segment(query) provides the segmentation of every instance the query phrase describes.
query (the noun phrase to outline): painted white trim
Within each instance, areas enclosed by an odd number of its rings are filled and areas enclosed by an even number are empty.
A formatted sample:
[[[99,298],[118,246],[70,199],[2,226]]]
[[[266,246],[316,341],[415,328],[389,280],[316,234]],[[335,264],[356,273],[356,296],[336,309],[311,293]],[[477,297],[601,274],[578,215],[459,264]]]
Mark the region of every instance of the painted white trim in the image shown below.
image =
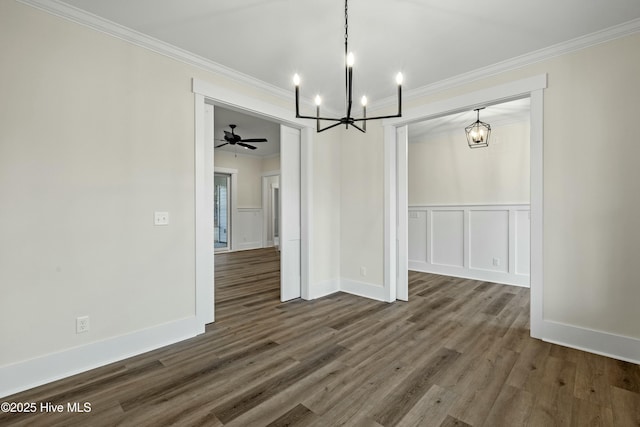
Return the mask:
[[[213,183],[214,176],[213,167],[214,163],[213,134],[214,112],[213,106],[205,104],[203,95],[196,95],[194,100],[195,124],[195,134],[194,149],[195,157],[194,164],[195,194],[194,198],[195,210],[195,223],[194,227],[195,243],[195,290],[196,316],[202,325],[213,322],[215,318],[213,303],[214,299],[214,265],[210,261],[214,255],[214,227],[213,186],[208,187],[204,183],[209,181]],[[211,138],[210,142],[205,140]]]
[[[508,285],[528,288],[529,276],[519,275],[513,275],[513,278],[521,280],[505,280],[509,275],[505,273],[476,268],[472,269],[464,269],[463,267],[429,263],[413,260],[408,261],[409,270],[449,276],[475,280],[479,280]]]
[[[240,248],[240,244],[237,240],[237,237],[234,228],[238,221],[238,216],[237,199],[238,201],[237,191],[238,169],[219,167],[214,167],[214,174],[217,173],[226,174],[230,175],[231,196],[230,199],[230,225],[228,226],[229,234],[232,236],[225,251],[224,249],[216,252],[230,252],[236,250],[236,248]],[[213,210],[212,208],[211,218],[213,218]],[[210,184],[213,186],[213,179]],[[212,227],[212,235],[213,233],[213,225]],[[213,205],[213,198],[211,202]],[[212,163],[213,165],[213,158]]]
[[[341,291],[340,286],[340,280],[341,279],[337,278],[314,283],[312,287],[310,287],[310,292],[307,299],[311,300],[324,297],[332,294]]]
[[[383,119],[383,125],[397,126],[419,121],[438,116],[464,111],[469,111],[479,107],[497,104],[516,99],[529,96],[531,92],[547,88],[547,74],[545,73],[487,88],[415,107],[407,110],[401,118]]]
[[[574,326],[548,320],[542,321],[542,330],[543,340],[548,342],[565,346],[625,361],[636,364],[640,364],[640,340],[638,339]]]
[[[268,118],[276,122],[301,129],[301,148],[306,145],[311,148],[313,141],[313,131],[308,122],[303,120],[295,119],[292,111],[247,95],[242,94],[220,85],[193,78],[192,85],[194,95],[202,95],[205,103],[207,99],[216,104],[226,105],[239,110],[252,113],[260,117]],[[301,179],[301,200],[313,197],[313,187],[306,187],[302,185],[311,185],[311,170],[310,165],[314,157],[311,149],[308,158],[301,158],[301,173],[308,175]],[[301,255],[306,254],[305,256],[310,259],[313,240],[313,234],[301,236]],[[309,295],[310,277],[310,269],[301,269],[301,294]],[[301,227],[309,231],[311,218],[310,212],[306,212],[309,215],[301,216]],[[213,180],[206,185],[213,186]],[[197,232],[207,232],[206,228]],[[305,164],[308,160],[310,164]]]
[[[543,171],[544,106],[544,92],[542,88],[530,92],[530,216],[530,333],[533,338],[543,338],[542,324],[544,315],[543,294],[544,248],[543,244],[544,238],[544,175]]]
[[[390,301],[389,298],[388,288],[384,286],[342,278],[340,281],[340,290],[343,292],[380,301],[386,302],[391,302],[395,301],[395,292],[393,295],[393,299]]]
[[[204,332],[204,326],[200,318],[190,317],[131,333],[103,340],[9,365],[0,368],[0,397],[4,397],[48,383],[150,351],[193,337]]]
[[[145,34],[57,0],[17,0],[22,3],[42,10],[54,15],[85,26],[97,31],[117,38],[143,48],[187,64],[225,77],[232,80],[270,94],[284,100],[293,102],[292,91],[278,87],[208,59]],[[311,99],[304,99],[303,102],[309,106],[315,106]]]
[[[408,184],[408,125],[396,127],[396,147],[397,151],[396,156],[397,184],[398,188],[407,188]],[[408,275],[409,265],[408,240],[404,238],[404,242],[398,239],[397,254],[398,263],[396,268],[397,272],[396,299],[404,301],[408,301]],[[408,231],[408,192],[396,192],[397,196],[397,235],[407,235]]]
[[[284,100],[291,101],[291,90],[281,88],[162,41],[57,0],[16,0],[22,3],[85,26],[179,61],[207,71],[215,73],[270,94]],[[544,48],[481,68],[404,92],[403,96],[405,100],[416,99],[501,73],[524,67],[545,60],[636,33],[640,30],[640,18],[548,47]],[[371,111],[395,105],[396,99],[393,95],[370,104]],[[309,109],[315,105],[311,98],[304,98],[300,101]]]
[[[291,110],[251,96],[243,94],[225,86],[195,78],[192,79],[192,92],[204,95],[205,97],[214,101],[216,105],[222,105],[234,108],[240,108],[242,111],[289,126],[301,129],[309,126],[309,120],[295,119],[295,113]]]
[[[313,277],[313,247],[310,243],[302,244],[302,242],[310,242],[313,234],[314,215],[313,204],[313,193],[309,190],[313,188],[313,137],[314,133],[313,129],[309,127],[304,127],[301,132],[300,139],[301,148],[300,146],[301,190],[300,204],[301,226],[300,232],[301,244],[300,250],[301,274],[301,298],[307,300],[313,299],[311,295],[311,277]],[[309,189],[305,192],[301,189]]]
[[[276,170],[264,172],[260,175],[263,177],[268,177],[273,176],[280,175],[280,169]]]
[[[238,169],[219,167],[215,166],[214,168],[214,172],[217,173],[232,175],[232,174],[236,174],[238,173]]]
[[[403,92],[403,99],[407,101],[425,97],[495,75],[525,67],[546,60],[630,35],[640,31],[640,19],[636,19],[612,27],[525,54],[462,74],[438,81],[434,83]],[[395,96],[389,96],[371,104],[369,109],[373,112],[379,109],[395,106],[397,100]]]
[[[428,257],[420,257],[408,258],[408,266],[409,270],[492,282],[516,286],[526,287],[530,286],[529,274],[520,274],[516,272],[517,249],[515,245],[517,236],[515,217],[518,212],[530,212],[530,204],[488,204],[444,205],[412,205],[408,207],[407,213],[415,213],[420,216],[424,214],[426,230],[424,234],[417,235],[427,249]],[[471,215],[475,212],[499,212],[507,214],[506,221],[501,224],[508,227],[508,239],[506,249],[506,258],[508,262],[506,270],[479,267],[472,264],[472,256],[471,237],[476,229]],[[432,255],[435,250],[433,212],[446,212],[463,213],[463,220],[460,224],[461,240],[456,242],[462,247],[463,261],[458,265],[451,265],[435,262]],[[405,235],[411,230],[407,228]],[[529,238],[529,231],[525,237]],[[413,233],[417,233],[414,228]]]
[[[383,300],[390,302],[396,300],[397,296],[397,250],[398,246],[397,233],[397,224],[396,220],[397,216],[397,158],[396,144],[397,136],[396,127],[388,125],[384,127],[384,238],[384,285],[385,295]],[[366,294],[361,294],[357,293],[357,295],[369,296]],[[375,299],[379,299],[372,296],[370,296]]]
[[[495,104],[512,99],[528,96],[531,98],[530,111],[531,119],[530,123],[531,131],[530,145],[531,155],[530,201],[531,211],[531,270],[530,274],[531,300],[531,318],[530,323],[531,337],[542,338],[543,299],[543,214],[543,91],[547,86],[547,74],[542,74],[492,87],[491,87],[409,109],[402,118],[383,120],[385,140],[384,160],[385,170],[385,215],[384,219],[385,235],[385,249],[389,243],[388,237],[391,227],[396,224],[395,213],[387,209],[387,200],[397,200],[396,192],[408,190],[399,188],[387,175],[391,173],[396,174],[395,151],[396,136],[394,127],[454,112],[471,110],[477,106]],[[384,258],[385,267],[389,264],[390,269],[396,269],[396,255],[385,250]],[[398,236],[399,243],[404,245],[409,236]],[[388,146],[393,144],[393,149]]]
[[[262,199],[261,201],[263,209],[263,237],[262,235],[263,243],[263,247],[270,247],[275,245],[277,243],[273,240],[269,240],[268,235],[268,230],[271,224],[269,224],[269,215],[270,213],[268,209],[266,209],[267,199],[271,198],[271,190],[267,184],[267,178],[280,175],[280,170],[275,170],[261,173]],[[273,206],[270,210],[273,211]]]

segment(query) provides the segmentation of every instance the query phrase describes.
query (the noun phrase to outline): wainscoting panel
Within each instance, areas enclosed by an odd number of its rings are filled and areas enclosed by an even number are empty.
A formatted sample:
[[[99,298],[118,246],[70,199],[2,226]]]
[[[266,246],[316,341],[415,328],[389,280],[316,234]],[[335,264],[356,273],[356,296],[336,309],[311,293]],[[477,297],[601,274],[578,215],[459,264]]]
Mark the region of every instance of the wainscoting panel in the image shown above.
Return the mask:
[[[237,208],[237,224],[232,224],[233,239],[235,244],[232,250],[242,250],[262,248],[263,242],[262,243],[263,233],[262,229],[263,225],[263,218],[262,209],[258,208]]]
[[[431,210],[431,227],[428,228],[432,237],[430,244],[431,252],[431,263],[440,265],[460,267],[464,266],[464,210]],[[412,259],[411,253],[408,259]],[[409,234],[412,233],[410,228]]]
[[[408,218],[408,240],[409,266],[411,270],[462,277],[528,287],[529,279],[530,210],[529,205],[461,205],[459,206],[410,206]]]
[[[509,254],[509,210],[469,210],[469,269],[475,269],[493,271],[507,272],[508,268]]]

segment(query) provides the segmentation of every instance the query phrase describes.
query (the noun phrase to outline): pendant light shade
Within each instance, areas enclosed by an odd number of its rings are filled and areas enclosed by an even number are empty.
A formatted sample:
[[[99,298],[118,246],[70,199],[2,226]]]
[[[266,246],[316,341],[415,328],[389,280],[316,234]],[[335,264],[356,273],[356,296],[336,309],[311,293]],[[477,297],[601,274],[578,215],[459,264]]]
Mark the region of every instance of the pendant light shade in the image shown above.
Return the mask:
[[[479,120],[479,111],[485,108],[480,108],[473,110],[477,112],[477,120],[465,128],[466,135],[468,143],[470,148],[476,148],[487,147],[489,142],[489,138],[491,133],[491,127],[490,125]]]

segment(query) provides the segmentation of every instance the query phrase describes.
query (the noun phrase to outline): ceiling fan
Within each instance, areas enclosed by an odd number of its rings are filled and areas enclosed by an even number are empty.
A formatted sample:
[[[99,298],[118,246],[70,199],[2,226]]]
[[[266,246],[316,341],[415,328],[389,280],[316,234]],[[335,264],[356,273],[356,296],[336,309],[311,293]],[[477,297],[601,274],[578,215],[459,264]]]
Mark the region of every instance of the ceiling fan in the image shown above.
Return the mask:
[[[234,133],[234,129],[236,128],[236,124],[230,124],[231,132],[224,130],[224,139],[219,141],[226,141],[226,142],[215,147],[218,148],[227,145],[238,145],[247,149],[255,150],[257,147],[246,143],[248,142],[252,143],[263,142],[267,142],[267,138],[256,138],[242,139],[241,136]]]

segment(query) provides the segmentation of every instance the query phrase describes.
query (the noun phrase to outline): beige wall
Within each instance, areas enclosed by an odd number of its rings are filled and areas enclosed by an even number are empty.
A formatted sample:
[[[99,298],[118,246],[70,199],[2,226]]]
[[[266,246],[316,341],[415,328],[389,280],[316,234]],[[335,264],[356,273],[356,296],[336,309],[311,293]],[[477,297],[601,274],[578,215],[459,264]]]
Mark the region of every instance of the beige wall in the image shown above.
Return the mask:
[[[530,123],[526,122],[501,125],[493,123],[490,143],[488,147],[480,149],[470,149],[462,131],[441,133],[434,135],[422,135],[410,136],[408,148],[408,205],[423,205],[498,204],[508,204],[529,203],[529,187],[530,183],[529,162],[530,152],[529,143]]]
[[[0,367],[188,318],[195,316],[194,189],[194,97],[190,85],[193,77],[219,84],[237,92],[291,109],[290,102],[215,75],[14,1],[1,1],[0,6],[0,95],[0,295]],[[79,335],[75,333],[75,318],[90,315],[91,332]],[[153,211],[169,211],[170,226],[153,227]],[[255,199],[250,196],[242,203],[256,205]]]
[[[280,156],[278,155],[274,155],[276,156],[272,156],[264,157],[262,163],[262,172],[265,173],[276,171],[280,171]]]
[[[430,96],[406,102],[405,109],[531,76],[548,72],[548,86],[544,94],[544,319],[586,328],[640,339],[640,313],[637,309],[640,293],[634,264],[640,249],[640,228],[637,224],[637,212],[640,207],[637,188],[640,176],[637,160],[640,156],[640,146],[637,142],[637,119],[640,115],[640,54],[640,34],[635,34],[478,81]],[[342,196],[342,230],[349,230],[349,241],[342,245],[353,249],[342,253],[342,266],[383,262],[383,251],[380,245],[361,246],[364,256],[355,252],[356,240],[367,233],[383,238],[383,223],[362,217],[361,205],[381,208],[384,193],[381,184],[382,132],[370,132],[366,141],[356,135],[352,148],[343,148],[343,162],[372,165],[367,180],[363,169],[354,174],[358,179],[348,184],[343,172],[343,183],[354,198]]]
[[[313,225],[314,235],[323,237],[315,239],[312,249],[312,255],[314,262],[311,272],[311,280],[315,283],[332,281],[336,283],[340,277],[340,245],[342,232],[341,225],[340,197],[341,193],[341,170],[340,147],[342,143],[340,132],[327,132],[314,134],[313,153],[313,164],[314,174],[312,207],[313,215]]]
[[[377,122],[368,124],[368,129],[366,135],[354,130],[342,130],[341,159],[341,233],[340,238],[341,278],[372,284],[383,284],[383,236],[384,217],[383,212],[384,203],[383,194],[384,175],[383,150],[383,134],[381,125]],[[362,266],[368,271],[366,277],[359,274]]]
[[[238,171],[237,179],[238,181],[237,195],[238,199],[238,208],[262,208],[262,173],[279,170],[280,166],[280,157],[278,156],[263,158],[255,156],[250,156],[219,150],[214,153],[214,167],[234,169]]]

